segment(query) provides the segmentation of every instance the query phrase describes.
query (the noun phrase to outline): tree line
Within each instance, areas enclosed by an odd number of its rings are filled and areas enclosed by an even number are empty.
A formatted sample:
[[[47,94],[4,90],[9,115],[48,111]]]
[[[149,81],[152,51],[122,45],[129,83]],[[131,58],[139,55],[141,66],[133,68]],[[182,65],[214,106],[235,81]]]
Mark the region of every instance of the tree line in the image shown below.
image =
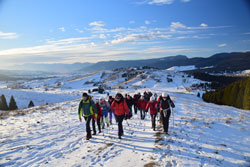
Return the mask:
[[[224,88],[214,91],[204,93],[202,97],[204,101],[209,102],[210,102],[221,105],[227,105],[232,106],[243,109],[250,110],[250,77],[248,77],[248,78],[237,81],[230,84]]]
[[[4,95],[1,95],[0,102],[0,110],[6,111],[11,110],[17,110],[18,108],[18,107],[15,100],[13,96],[11,96],[10,101],[8,106],[6,99]],[[34,105],[33,101],[30,101],[28,105],[28,107],[33,107]]]

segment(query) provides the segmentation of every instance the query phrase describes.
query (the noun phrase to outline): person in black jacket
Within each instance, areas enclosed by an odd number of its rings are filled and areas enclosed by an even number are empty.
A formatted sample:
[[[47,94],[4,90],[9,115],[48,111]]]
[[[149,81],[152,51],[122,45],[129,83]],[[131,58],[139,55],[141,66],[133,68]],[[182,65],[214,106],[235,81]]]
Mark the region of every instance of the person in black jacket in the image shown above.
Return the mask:
[[[134,110],[135,114],[137,114],[138,108],[138,102],[141,97],[140,93],[138,93],[133,96],[134,106]]]
[[[134,101],[130,95],[127,95],[125,100],[126,100],[127,105],[129,109],[129,116],[128,114],[127,118],[124,119],[130,119],[132,116],[132,106],[134,105]]]
[[[158,106],[160,110],[161,119],[163,124],[164,131],[167,135],[168,133],[169,123],[169,119],[171,114],[171,110],[170,107],[174,108],[175,106],[169,95],[168,95],[164,93],[162,93],[161,97],[160,97],[158,102]]]

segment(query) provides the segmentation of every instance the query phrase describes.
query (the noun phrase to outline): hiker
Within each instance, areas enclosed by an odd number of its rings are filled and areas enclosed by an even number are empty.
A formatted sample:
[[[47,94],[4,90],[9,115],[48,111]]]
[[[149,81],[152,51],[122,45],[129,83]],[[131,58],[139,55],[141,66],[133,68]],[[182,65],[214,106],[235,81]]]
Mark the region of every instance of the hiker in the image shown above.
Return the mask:
[[[140,93],[138,93],[133,96],[134,104],[134,110],[135,114],[137,114],[138,106],[138,100],[139,100],[141,96]]]
[[[159,99],[158,104],[157,104],[160,110],[161,119],[163,124],[164,131],[167,135],[168,133],[169,123],[169,119],[171,114],[171,110],[170,107],[174,108],[175,106],[169,95],[165,93],[162,93],[161,97]]]
[[[118,123],[118,136],[120,140],[122,138],[120,137],[124,134],[123,129],[122,123],[125,116],[129,114],[129,110],[127,105],[122,94],[118,93],[117,93],[115,97],[115,99],[112,104],[111,106],[111,110],[114,110],[116,117],[116,119]]]
[[[158,95],[156,94],[158,93],[154,93],[154,95],[153,95],[155,100],[157,100]]]
[[[109,126],[108,111],[110,110],[110,106],[109,103],[106,102],[104,98],[101,98],[99,101],[100,106],[102,110],[102,114],[101,121],[102,129],[106,128],[105,127],[105,122],[106,124],[106,126],[109,127]]]
[[[151,120],[152,124],[152,129],[155,131],[156,124],[155,124],[157,113],[157,103],[154,98],[153,95],[150,99],[150,100],[147,105],[146,108],[147,110],[150,109]]]
[[[113,110],[109,109],[109,117],[110,125],[112,125],[112,117],[113,115],[116,121],[115,115]],[[109,96],[108,101],[109,105],[111,106],[114,100],[115,99],[111,96]]]
[[[144,91],[144,95],[143,93],[144,97],[144,101],[145,100],[148,102],[150,99],[150,97],[147,91]]]
[[[83,116],[86,122],[86,133],[87,131],[86,139],[88,140],[92,137],[91,133],[90,122],[94,114],[96,120],[97,116],[97,114],[96,110],[97,112],[96,106],[92,99],[91,98],[87,93],[83,93],[82,98],[82,99],[79,104],[78,110],[78,114],[80,122],[82,122],[82,118],[81,117]]]
[[[126,100],[127,105],[129,109],[129,115],[126,116],[128,117],[124,119],[130,119],[132,116],[132,107],[134,104],[134,102],[131,96],[129,95],[127,95],[125,100]]]
[[[146,100],[145,100],[143,96],[141,96],[140,100],[138,102],[138,107],[140,111],[141,119],[142,120],[144,120],[146,115],[147,109],[146,110],[147,102]]]
[[[92,100],[95,102],[97,110],[97,116],[96,120],[94,115],[93,114],[92,123],[93,131],[93,135],[97,135],[96,134],[95,122],[97,122],[97,126],[98,126],[99,133],[101,133],[101,120],[100,122],[102,114],[102,110],[99,104],[99,101],[94,99]]]

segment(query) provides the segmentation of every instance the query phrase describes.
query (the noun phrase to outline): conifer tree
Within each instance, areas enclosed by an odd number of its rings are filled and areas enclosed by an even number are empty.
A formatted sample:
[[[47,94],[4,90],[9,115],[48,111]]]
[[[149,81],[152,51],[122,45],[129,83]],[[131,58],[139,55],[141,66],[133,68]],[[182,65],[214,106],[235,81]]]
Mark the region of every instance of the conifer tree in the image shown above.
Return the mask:
[[[28,107],[28,108],[33,107],[34,107],[34,105],[33,101],[30,101]]]
[[[8,110],[8,107],[6,99],[4,95],[1,95],[0,104],[0,110],[6,110],[4,111]]]
[[[15,110],[19,108],[17,106],[15,100],[13,96],[12,95],[10,101],[9,106],[9,110]]]

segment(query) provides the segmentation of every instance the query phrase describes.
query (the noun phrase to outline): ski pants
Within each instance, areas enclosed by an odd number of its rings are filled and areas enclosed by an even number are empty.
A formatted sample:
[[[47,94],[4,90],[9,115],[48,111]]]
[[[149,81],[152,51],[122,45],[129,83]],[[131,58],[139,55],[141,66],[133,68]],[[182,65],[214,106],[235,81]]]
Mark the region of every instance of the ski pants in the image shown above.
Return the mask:
[[[86,124],[86,128],[87,136],[91,136],[90,122],[92,118],[92,115],[89,116],[85,117],[84,117]]]
[[[151,117],[152,127],[155,131],[156,124],[155,121],[156,123],[156,118],[157,114],[151,114]]]
[[[109,114],[109,120],[111,125],[112,123],[112,116],[113,114],[115,121],[116,119],[116,115],[115,117],[114,111],[110,111]]]
[[[137,113],[138,108],[136,104],[134,104],[134,111],[136,115]]]
[[[97,121],[97,124],[99,132],[101,132],[101,127],[100,118],[96,118],[98,119],[96,120],[92,118],[92,125],[94,133],[96,133],[95,121],[96,123]]]
[[[162,120],[164,131],[164,132],[168,133],[169,123],[169,119],[171,114],[171,110],[169,108],[164,115],[164,111],[162,109],[161,113],[160,111]]]
[[[146,115],[147,110],[145,109],[140,109],[141,120],[144,120]]]
[[[123,127],[122,123],[125,116],[126,115],[116,115],[116,117],[118,124],[118,136],[122,136],[123,134]]]

